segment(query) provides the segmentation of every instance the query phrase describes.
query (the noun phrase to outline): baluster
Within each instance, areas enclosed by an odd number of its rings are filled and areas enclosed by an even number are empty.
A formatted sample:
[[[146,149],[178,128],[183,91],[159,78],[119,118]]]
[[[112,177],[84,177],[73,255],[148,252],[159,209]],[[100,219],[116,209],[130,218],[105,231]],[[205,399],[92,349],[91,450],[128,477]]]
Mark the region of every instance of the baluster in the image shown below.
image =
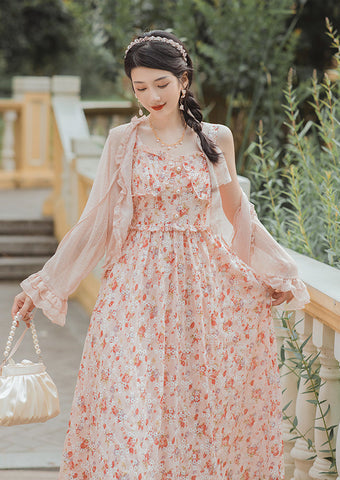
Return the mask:
[[[306,438],[311,440],[314,446],[314,423],[316,406],[307,400],[316,400],[313,392],[306,393],[310,386],[310,382],[301,377],[297,396],[296,407],[296,414],[298,421],[297,428]],[[308,442],[303,438],[297,439],[293,448],[290,453],[295,462],[294,474],[291,480],[310,480],[311,478],[308,473],[313,463],[313,460],[306,460],[314,455],[312,448],[308,450]],[[300,315],[302,314],[304,318],[301,322],[297,324],[296,329],[299,335],[299,341],[300,345],[313,333],[313,318],[309,315],[302,312],[295,312]],[[303,349],[305,360],[310,356],[315,356],[317,352],[316,348],[313,344],[312,337],[305,345]],[[318,359],[313,363],[313,370],[315,370],[319,364]]]
[[[295,415],[297,391],[297,377],[285,366],[291,364],[290,359],[294,358],[294,354],[286,348],[285,351],[285,356],[286,360],[280,369],[282,392],[282,408],[292,400],[292,401],[288,408],[284,412],[287,417],[291,417],[292,420]],[[287,420],[283,420],[282,427],[284,451],[285,478],[289,479],[293,476],[294,468],[294,463],[290,453],[294,445],[295,441],[291,439],[295,436],[295,432],[289,432],[292,427],[291,423]],[[286,330],[283,329],[282,322],[279,318],[280,314],[274,313],[273,317],[278,349],[280,355],[281,344],[289,348],[287,343],[289,336]],[[293,325],[295,321],[295,315],[299,312],[295,312],[289,319],[285,320]],[[276,312],[274,308],[272,312]]]
[[[17,118],[17,112],[14,110],[8,110],[3,114],[4,122],[3,144],[2,153],[2,166],[3,170],[10,171],[15,171],[15,151],[14,147],[15,143],[15,122]]]
[[[337,480],[340,480],[340,422],[338,425],[337,435],[336,446],[336,460],[338,475]],[[335,332],[335,339],[334,354],[337,361],[340,362],[340,334],[339,332]],[[340,407],[340,400],[339,398],[337,399],[338,405],[338,410]]]
[[[319,396],[319,401],[327,400],[320,405],[324,413],[330,403],[330,409],[325,417],[325,421],[327,426],[339,424],[340,416],[339,402],[340,396],[340,376],[339,363],[334,356],[335,342],[335,331],[323,324],[314,318],[313,327],[313,342],[320,351],[319,357],[321,365],[320,374],[321,382]],[[329,444],[325,443],[327,439],[326,433],[322,430],[316,429],[314,433],[315,437],[315,444],[317,452],[317,456],[308,474],[314,479],[334,480],[334,474],[335,469],[332,470],[333,474],[323,474],[320,472],[329,472],[330,462],[324,458],[331,455],[321,450],[329,449]],[[316,411],[315,427],[324,427],[322,419],[318,419],[321,415],[319,407]],[[333,438],[330,443],[332,448],[334,448],[338,428],[336,427]]]

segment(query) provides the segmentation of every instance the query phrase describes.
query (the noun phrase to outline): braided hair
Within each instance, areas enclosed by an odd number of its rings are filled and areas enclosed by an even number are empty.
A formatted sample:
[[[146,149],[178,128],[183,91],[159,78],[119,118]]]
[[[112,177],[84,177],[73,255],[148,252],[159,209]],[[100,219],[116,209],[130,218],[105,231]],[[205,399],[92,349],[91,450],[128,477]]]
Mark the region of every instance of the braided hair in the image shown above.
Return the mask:
[[[175,75],[180,80],[186,71],[188,78],[188,86],[184,98],[179,98],[179,103],[181,102],[185,110],[181,110],[186,124],[195,131],[199,138],[202,148],[204,152],[212,163],[218,162],[220,154],[217,152],[215,143],[202,131],[202,121],[203,117],[200,106],[193,94],[189,89],[192,83],[193,77],[193,64],[185,46],[175,35],[169,32],[161,30],[154,30],[140,35],[136,38],[143,38],[147,36],[158,36],[167,38],[173,40],[184,48],[186,53],[186,62],[179,50],[171,44],[155,40],[138,43],[134,44],[126,53],[124,66],[126,75],[131,79],[131,72],[133,68],[140,67],[159,69],[169,71]]]

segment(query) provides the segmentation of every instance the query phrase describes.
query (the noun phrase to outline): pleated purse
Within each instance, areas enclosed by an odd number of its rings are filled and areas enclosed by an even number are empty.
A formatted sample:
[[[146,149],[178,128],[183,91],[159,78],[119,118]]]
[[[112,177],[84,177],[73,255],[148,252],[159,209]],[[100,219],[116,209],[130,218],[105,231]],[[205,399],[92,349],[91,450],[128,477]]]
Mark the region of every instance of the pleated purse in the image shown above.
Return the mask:
[[[57,388],[47,371],[41,355],[41,351],[34,323],[32,318],[30,322],[30,327],[26,326],[25,330],[10,352],[16,329],[17,319],[15,316],[12,323],[4,354],[5,359],[0,366],[0,426],[10,426],[24,424],[45,422],[49,419],[53,418],[60,413],[59,398]],[[25,359],[16,364],[12,356],[17,350],[24,337],[29,327],[31,330],[35,351],[40,361],[36,363]]]

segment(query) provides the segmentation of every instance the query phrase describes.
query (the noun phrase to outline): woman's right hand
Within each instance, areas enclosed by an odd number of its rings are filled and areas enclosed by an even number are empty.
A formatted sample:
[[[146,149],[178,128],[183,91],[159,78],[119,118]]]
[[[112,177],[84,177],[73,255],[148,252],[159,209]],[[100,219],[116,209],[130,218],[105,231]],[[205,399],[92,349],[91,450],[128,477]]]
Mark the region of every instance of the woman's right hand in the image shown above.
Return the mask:
[[[22,291],[22,292],[15,296],[12,308],[11,313],[13,320],[17,314],[18,320],[24,321],[27,327],[30,327],[30,322],[32,318],[32,314],[31,313],[35,307],[35,306],[32,300],[26,293],[27,292]],[[18,327],[18,322],[17,325]]]

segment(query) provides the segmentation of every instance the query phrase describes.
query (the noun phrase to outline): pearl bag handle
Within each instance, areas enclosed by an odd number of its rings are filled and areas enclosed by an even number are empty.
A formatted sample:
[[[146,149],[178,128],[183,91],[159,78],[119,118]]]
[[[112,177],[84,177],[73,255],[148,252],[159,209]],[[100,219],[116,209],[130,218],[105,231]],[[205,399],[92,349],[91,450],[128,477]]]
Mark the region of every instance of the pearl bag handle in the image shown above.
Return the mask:
[[[37,335],[34,322],[33,321],[33,314],[30,323],[30,327],[26,326],[24,331],[10,352],[11,347],[14,337],[15,331],[17,327],[17,322],[19,322],[17,315],[13,319],[5,350],[3,355],[5,358],[0,366],[0,370],[4,366],[17,350],[21,343],[28,329],[31,329],[32,337],[35,351],[41,362],[43,362],[41,352]]]

